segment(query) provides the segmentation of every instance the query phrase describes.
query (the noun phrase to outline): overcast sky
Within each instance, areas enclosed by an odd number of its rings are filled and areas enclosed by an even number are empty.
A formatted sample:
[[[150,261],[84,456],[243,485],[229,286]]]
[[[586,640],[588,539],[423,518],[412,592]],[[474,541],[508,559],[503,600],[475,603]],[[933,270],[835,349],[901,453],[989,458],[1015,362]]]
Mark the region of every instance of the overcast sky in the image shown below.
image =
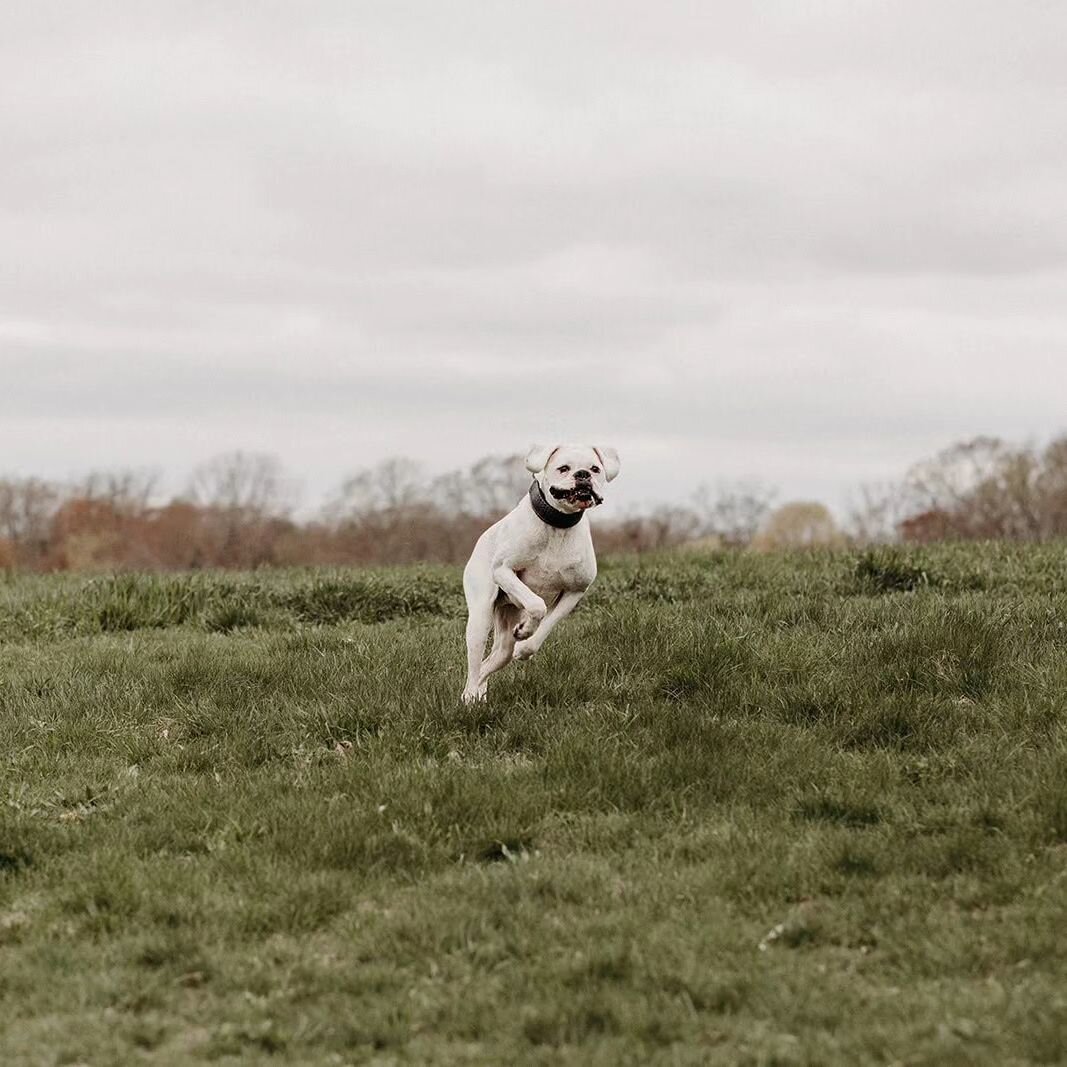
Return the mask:
[[[1059,0],[784,0],[780,3],[552,0],[457,2],[56,3],[5,0],[0,22],[0,473],[69,476],[93,467],[158,466],[176,477],[212,453],[233,448],[277,452],[313,502],[350,471],[389,455],[408,454],[436,471],[552,437],[617,445],[623,457],[616,507],[684,495],[696,482],[752,476],[841,507],[851,486],[888,477],[947,443],[983,432],[1039,441],[1067,428],[1067,4]]]

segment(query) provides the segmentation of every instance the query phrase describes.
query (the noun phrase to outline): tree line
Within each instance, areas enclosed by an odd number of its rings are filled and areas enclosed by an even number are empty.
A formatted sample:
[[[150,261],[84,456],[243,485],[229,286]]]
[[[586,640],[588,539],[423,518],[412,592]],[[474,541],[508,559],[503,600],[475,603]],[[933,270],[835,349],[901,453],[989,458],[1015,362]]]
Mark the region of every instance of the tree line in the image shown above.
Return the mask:
[[[0,570],[161,570],[464,561],[481,530],[512,507],[528,487],[529,478],[520,455],[484,457],[471,466],[430,477],[411,459],[393,458],[349,476],[311,517],[296,516],[293,487],[276,456],[235,452],[216,457],[193,470],[182,493],[160,502],[158,477],[142,471],[103,472],[64,484],[33,478],[0,478]],[[1014,445],[988,436],[960,443],[913,467],[898,483],[863,488],[842,524],[820,502],[788,501],[776,507],[777,490],[759,483],[738,482],[699,486],[686,501],[592,524],[600,553],[642,552],[680,546],[767,550],[837,544],[960,539],[1040,540],[1067,536],[1067,435],[1043,447]]]

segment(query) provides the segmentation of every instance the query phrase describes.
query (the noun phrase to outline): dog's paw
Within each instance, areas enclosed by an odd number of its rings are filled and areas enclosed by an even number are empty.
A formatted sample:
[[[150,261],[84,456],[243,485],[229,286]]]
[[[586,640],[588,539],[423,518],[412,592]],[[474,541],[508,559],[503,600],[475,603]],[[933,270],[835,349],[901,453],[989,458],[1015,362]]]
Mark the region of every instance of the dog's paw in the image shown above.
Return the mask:
[[[462,694],[461,699],[465,705],[471,705],[487,701],[487,686],[484,684],[474,689],[465,689]]]
[[[536,648],[531,641],[527,640],[516,644],[513,651],[513,660],[518,661],[523,661],[532,657],[536,653]]]
[[[536,631],[540,623],[541,619],[526,612],[523,612],[518,623],[513,630],[513,635],[517,642],[521,642],[530,638]]]

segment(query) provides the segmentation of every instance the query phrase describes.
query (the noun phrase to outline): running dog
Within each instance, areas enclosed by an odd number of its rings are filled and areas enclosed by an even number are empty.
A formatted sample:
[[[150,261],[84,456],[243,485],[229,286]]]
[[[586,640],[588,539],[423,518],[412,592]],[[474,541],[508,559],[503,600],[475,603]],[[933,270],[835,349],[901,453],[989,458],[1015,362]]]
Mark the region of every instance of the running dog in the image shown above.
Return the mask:
[[[615,448],[568,444],[532,447],[525,461],[533,479],[528,495],[510,512],[481,535],[464,570],[464,589],[468,607],[466,634],[468,677],[461,699],[468,704],[486,699],[488,677],[514,660],[524,660],[535,654],[558,623],[573,611],[597,575],[597,566],[588,523],[583,514],[604,501],[604,486],[618,475],[621,463]],[[495,636],[491,652],[483,661],[486,639],[491,628]]]

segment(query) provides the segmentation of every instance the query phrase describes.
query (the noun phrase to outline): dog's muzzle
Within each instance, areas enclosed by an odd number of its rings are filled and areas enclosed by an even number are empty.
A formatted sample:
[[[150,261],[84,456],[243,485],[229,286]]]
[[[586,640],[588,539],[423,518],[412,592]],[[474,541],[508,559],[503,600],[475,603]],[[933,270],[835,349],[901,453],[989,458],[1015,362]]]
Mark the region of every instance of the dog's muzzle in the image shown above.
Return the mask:
[[[569,489],[563,489],[555,487],[550,487],[550,492],[555,499],[564,500],[573,505],[583,509],[590,508],[603,503],[603,498],[594,491],[590,480],[577,480],[573,488]]]

